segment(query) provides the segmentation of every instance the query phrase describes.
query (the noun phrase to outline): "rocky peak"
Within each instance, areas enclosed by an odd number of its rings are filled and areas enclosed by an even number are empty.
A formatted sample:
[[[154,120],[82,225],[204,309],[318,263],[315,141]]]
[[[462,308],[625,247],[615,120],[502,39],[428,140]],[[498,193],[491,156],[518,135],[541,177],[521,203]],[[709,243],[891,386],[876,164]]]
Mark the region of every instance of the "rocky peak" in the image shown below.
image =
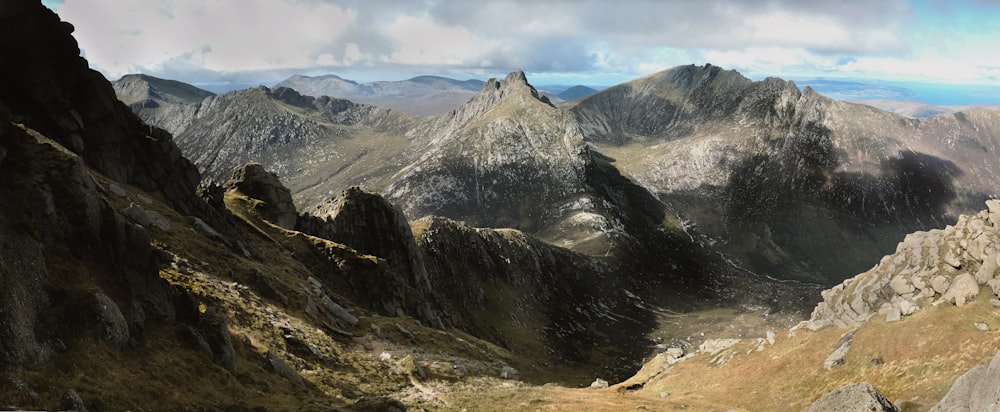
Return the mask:
[[[366,192],[357,187],[350,187],[335,198],[320,205],[308,215],[304,215],[299,219],[298,230],[350,246],[363,253],[385,258],[393,268],[399,271],[405,284],[425,289],[429,287],[422,257],[415,242],[408,222],[402,212],[379,195]]]
[[[525,74],[523,71],[516,71],[508,74],[504,79],[500,80],[493,78],[484,83],[477,97],[484,95],[497,100],[501,99],[505,96],[510,96],[515,95],[521,97],[529,95],[535,99],[547,104],[551,106],[551,102],[549,102],[547,97],[541,96],[535,88],[529,83]]]
[[[232,178],[223,185],[228,190],[236,189],[250,197],[263,201],[262,210],[264,218],[281,227],[290,230],[295,228],[297,213],[289,190],[283,185],[275,174],[266,170],[263,166],[257,163],[248,163],[234,173]]]
[[[196,209],[194,190],[200,179],[197,169],[181,155],[171,136],[164,131],[143,124],[129,108],[119,102],[109,82],[99,73],[90,69],[71,33],[75,30],[71,24],[60,21],[58,16],[39,2],[5,2],[0,11],[0,38],[4,39],[2,51],[5,60],[18,63],[0,66],[0,78],[5,79],[5,87],[0,88],[0,99],[6,103],[15,122],[23,123],[49,137],[81,156],[88,165],[113,179],[137,186],[189,213]]]
[[[534,87],[528,83],[526,76],[523,71],[517,71],[509,74],[502,80],[491,78],[485,82],[479,92],[467,102],[452,112],[446,118],[460,123],[464,123],[474,119],[489,111],[506,104],[517,107],[533,107],[538,104],[543,104],[550,108],[554,108],[548,98],[540,95]]]

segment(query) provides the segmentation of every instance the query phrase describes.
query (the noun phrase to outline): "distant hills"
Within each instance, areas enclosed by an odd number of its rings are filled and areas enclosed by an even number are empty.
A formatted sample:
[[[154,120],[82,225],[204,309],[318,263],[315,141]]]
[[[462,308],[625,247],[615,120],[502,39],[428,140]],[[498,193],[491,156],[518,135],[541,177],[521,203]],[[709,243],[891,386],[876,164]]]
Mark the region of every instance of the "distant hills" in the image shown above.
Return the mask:
[[[861,103],[912,118],[921,118],[976,109],[1000,107],[1000,88],[981,85],[947,85],[897,81],[891,82],[862,79],[794,79],[800,87],[809,86],[817,92],[836,99]]]
[[[457,107],[471,98],[482,88],[484,82],[476,79],[460,80],[437,76],[418,76],[410,79],[397,81],[378,81],[361,83],[332,75],[314,76],[294,75],[274,85],[275,88],[285,87],[295,90],[304,95],[316,97],[327,96],[349,100],[353,102],[389,108],[416,115],[434,115],[444,113]],[[538,90],[554,103],[571,100],[594,93],[595,89],[578,85],[556,92],[549,90]]]
[[[594,89],[586,86],[576,85],[556,95],[561,99],[565,101],[572,100],[587,96],[593,94],[598,91]]]

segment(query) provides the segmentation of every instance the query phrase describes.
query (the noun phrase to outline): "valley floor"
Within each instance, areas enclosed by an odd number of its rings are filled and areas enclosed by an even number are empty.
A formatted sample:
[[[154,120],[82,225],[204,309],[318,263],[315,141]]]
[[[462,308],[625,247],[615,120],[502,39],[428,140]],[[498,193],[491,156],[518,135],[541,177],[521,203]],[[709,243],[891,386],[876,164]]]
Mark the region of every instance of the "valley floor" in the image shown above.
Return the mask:
[[[605,411],[641,410],[751,411],[800,410],[813,403],[824,393],[845,385],[860,382],[870,382],[903,411],[923,411],[932,408],[948,391],[955,379],[974,366],[989,362],[1000,346],[1000,332],[979,330],[973,324],[984,323],[993,328],[1000,328],[1000,310],[991,307],[986,293],[962,307],[947,305],[931,307],[895,323],[872,319],[853,334],[853,343],[842,364],[825,370],[823,361],[837,346],[838,340],[851,329],[826,328],[812,333],[804,328],[778,332],[774,344],[758,347],[758,339],[748,339],[714,354],[696,353],[671,366],[661,357],[654,358],[634,377],[608,388],[569,388],[553,384],[537,386],[489,378],[477,378],[459,383],[427,382],[399,393],[400,398],[417,410],[468,410],[551,411],[572,410]]]

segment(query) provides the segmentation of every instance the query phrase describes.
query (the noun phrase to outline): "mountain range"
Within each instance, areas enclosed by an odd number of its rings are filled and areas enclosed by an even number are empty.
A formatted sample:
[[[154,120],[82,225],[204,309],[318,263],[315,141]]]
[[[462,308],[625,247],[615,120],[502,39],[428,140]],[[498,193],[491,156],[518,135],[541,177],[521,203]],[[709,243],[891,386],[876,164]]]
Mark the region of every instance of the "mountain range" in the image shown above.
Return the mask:
[[[1000,113],[982,110],[915,119],[828,98],[780,79],[757,81],[714,66],[681,66],[558,104],[536,89],[521,71],[488,81],[456,108],[431,116],[264,86],[215,95],[182,83],[134,74],[111,84],[86,64],[66,22],[38,2],[0,5],[0,53],[19,64],[0,66],[0,187],[0,403],[3,409],[118,410],[134,409],[267,410],[784,409],[987,410],[997,406],[996,366],[1000,207],[996,155]]]
[[[522,73],[484,84],[479,93],[451,112],[427,118],[331,98],[303,96],[288,88],[256,88],[211,97],[173,115],[159,115],[171,102],[132,104],[141,117],[174,133],[178,143],[209,177],[220,180],[245,161],[258,161],[283,177],[298,204],[308,210],[346,186],[357,185],[384,194],[413,218],[432,213],[482,226],[519,228],[553,243],[589,254],[607,253],[628,243],[622,221],[630,212],[605,195],[593,195],[595,179],[587,174],[602,164],[629,180],[657,209],[654,227],[673,229],[742,268],[772,277],[832,284],[860,271],[895,245],[905,233],[943,225],[997,192],[996,167],[989,154],[996,146],[996,111],[980,110],[914,120],[863,105],[833,100],[779,78],[753,82],[737,73],[712,66],[682,66],[617,86],[555,107],[529,85]]]

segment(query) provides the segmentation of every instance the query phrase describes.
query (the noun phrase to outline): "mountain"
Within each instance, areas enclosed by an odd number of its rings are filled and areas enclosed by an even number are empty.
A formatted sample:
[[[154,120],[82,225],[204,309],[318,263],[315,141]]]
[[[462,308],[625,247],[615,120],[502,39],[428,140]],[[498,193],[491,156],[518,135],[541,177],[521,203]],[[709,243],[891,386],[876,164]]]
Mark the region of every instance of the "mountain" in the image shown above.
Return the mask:
[[[144,123],[114,96],[114,88],[81,57],[68,25],[40,3],[23,2],[0,7],[0,29],[0,34],[19,41],[4,44],[0,51],[25,64],[1,69],[10,86],[0,92],[0,189],[5,201],[0,209],[0,403],[4,408],[125,410],[153,406],[160,408],[403,410],[394,393],[438,380],[516,378],[539,382],[553,378],[583,383],[594,370],[620,377],[639,362],[648,348],[633,344],[652,328],[654,313],[631,290],[629,278],[615,276],[616,262],[553,246],[513,229],[479,229],[437,216],[413,223],[380,196],[355,189],[342,191],[309,214],[299,215],[290,193],[275,174],[254,163],[239,166],[224,185],[201,179],[194,165],[182,156],[169,133]],[[203,99],[185,133],[201,132],[196,119],[237,109],[229,99],[251,99],[259,112],[239,112],[246,117],[288,119],[289,110],[312,115],[311,121],[338,128],[408,117],[335,99],[304,97],[289,89],[256,89]]]
[[[669,191],[651,191],[620,171],[629,163],[603,153],[646,143],[649,151],[705,132],[752,131],[778,159],[830,179],[824,141],[851,138],[851,127],[883,125],[861,116],[849,127],[835,120],[856,110],[776,80],[754,83],[713,67],[681,67],[640,85],[648,91],[620,90],[601,99],[631,99],[671,114],[671,123],[624,126],[611,121],[622,114],[597,101],[579,100],[568,109],[555,108],[518,72],[486,82],[473,98],[452,112],[426,119],[331,98],[311,98],[289,89],[261,87],[197,100],[156,99],[195,109],[182,134],[210,142],[201,169],[216,159],[231,163],[236,150],[255,155],[308,141],[312,151],[358,139],[377,145],[399,138],[398,153],[375,159],[385,196],[348,186],[302,214],[283,178],[260,163],[239,164],[223,184],[203,179],[168,132],[145,123],[115,96],[115,89],[81,57],[71,27],[39,2],[0,5],[0,54],[20,64],[0,67],[7,86],[0,89],[0,238],[0,403],[2,409],[117,410],[457,410],[769,410],[773,409],[844,410],[863,405],[874,410],[989,409],[996,404],[996,321],[1000,201],[992,200],[936,229],[908,234],[870,269],[822,292],[815,285],[775,280],[747,271],[675,210],[678,199]],[[912,143],[934,126],[948,144],[919,146],[944,157],[969,155],[962,146],[990,132],[989,113],[973,112],[896,125],[914,127]],[[741,176],[758,174],[776,180],[799,171],[777,161],[737,170]],[[953,167],[974,176],[955,184],[959,195],[988,174],[970,156]],[[432,215],[409,221],[407,214],[425,210],[460,216],[467,222]],[[802,126],[808,134],[780,132],[822,114],[823,123]],[[517,225],[525,229],[472,227],[468,222]],[[879,154],[844,154],[848,166]],[[767,194],[768,185],[751,185],[742,195]],[[830,205],[800,196],[796,200],[817,210]],[[889,185],[905,194],[904,205],[920,192]],[[710,192],[698,192],[689,201],[711,201]],[[643,136],[619,133],[625,129],[657,131]],[[925,178],[921,167],[901,177]],[[852,220],[870,211],[863,203]],[[942,190],[924,180],[922,189]]]
[[[974,111],[912,120],[863,105],[833,100],[805,88],[802,92],[791,82],[771,78],[755,83],[735,72],[708,65],[678,67],[610,88],[573,103],[568,109],[576,116],[587,142],[613,159],[622,172],[653,193],[707,244],[733,257],[750,270],[784,278],[794,278],[833,283],[859,271],[890,249],[907,232],[940,226],[1000,191],[992,153],[997,147],[998,111]]]
[[[158,125],[168,131],[173,135],[178,135],[183,132],[197,112],[201,102],[215,94],[184,83],[172,80],[161,79],[141,74],[133,74],[124,76],[112,84],[118,99],[130,107],[145,122]]]
[[[294,94],[280,89],[233,92],[216,99],[215,107],[199,109],[197,133],[177,133],[181,148],[192,142],[195,162],[217,180],[245,161],[261,161],[287,181],[297,203],[307,210],[352,183],[385,194],[413,217],[437,214],[483,226],[511,226],[532,232],[551,242],[593,254],[621,231],[615,216],[601,211],[603,195],[570,197],[569,192],[586,193],[593,177],[579,170],[604,162],[649,195],[661,217],[652,227],[670,226],[740,267],[769,276],[832,284],[862,270],[909,232],[939,226],[1000,190],[990,153],[996,146],[996,111],[978,110],[923,119],[909,119],[863,105],[833,100],[778,78],[754,82],[737,73],[712,66],[682,66],[603,90],[554,109],[540,101],[527,89],[506,86],[503,79],[486,88],[454,111],[426,119],[374,108],[346,110],[333,124],[307,105],[291,106],[275,96]],[[581,161],[578,153],[585,149],[603,161]],[[503,93],[523,107],[501,103]],[[269,115],[238,116],[263,110]],[[515,198],[531,204],[522,210]],[[541,194],[543,202],[527,201]]]
[[[400,81],[380,81],[365,83],[359,83],[341,78],[335,75],[318,76],[314,77],[299,75],[295,75],[276,84],[275,88],[285,87],[293,89],[302,94],[315,97],[328,96],[349,100],[358,103],[380,106],[418,115],[433,115],[443,113],[456,107],[472,97],[482,86],[483,82],[478,80],[468,80],[462,81],[436,76],[420,76]]]
[[[559,98],[565,101],[573,100],[593,94],[598,91],[589,87],[580,85],[576,85],[569,88],[557,94]]]

